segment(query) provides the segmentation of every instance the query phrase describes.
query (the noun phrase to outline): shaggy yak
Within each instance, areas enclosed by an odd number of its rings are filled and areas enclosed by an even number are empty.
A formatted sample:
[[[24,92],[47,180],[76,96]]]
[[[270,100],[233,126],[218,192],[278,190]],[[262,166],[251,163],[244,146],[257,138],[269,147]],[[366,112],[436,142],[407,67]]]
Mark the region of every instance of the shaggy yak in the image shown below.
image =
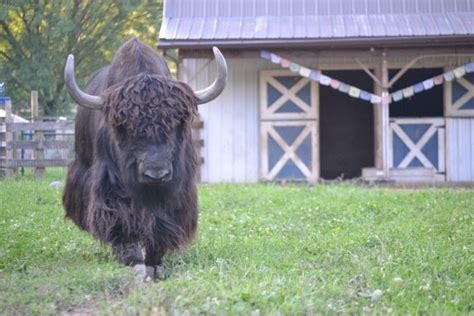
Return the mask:
[[[111,63],[93,74],[83,92],[76,83],[74,72],[74,56],[69,54],[65,68],[65,85],[72,98],[80,106],[77,111],[75,133],[75,159],[69,168],[63,199],[63,203],[67,218],[102,242],[110,244],[117,259],[125,265],[133,266],[141,277],[157,277],[162,271],[162,258],[168,252],[184,246],[194,239],[198,216],[195,176],[197,165],[196,155],[191,136],[191,123],[197,112],[197,104],[209,102],[218,96],[225,87],[227,72],[226,62],[219,50],[214,47],[214,55],[218,66],[217,77],[211,85],[203,90],[193,91],[187,84],[173,80],[164,60],[149,47],[134,38],[124,44],[116,53]]]

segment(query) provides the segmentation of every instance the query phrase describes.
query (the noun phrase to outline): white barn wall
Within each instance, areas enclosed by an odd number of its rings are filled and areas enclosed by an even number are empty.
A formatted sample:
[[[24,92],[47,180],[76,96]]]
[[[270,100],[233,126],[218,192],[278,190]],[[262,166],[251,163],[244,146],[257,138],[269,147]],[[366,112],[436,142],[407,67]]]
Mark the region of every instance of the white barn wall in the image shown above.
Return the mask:
[[[204,123],[204,127],[201,131],[201,136],[204,141],[204,146],[200,155],[204,158],[204,164],[201,171],[201,181],[210,183],[223,182],[231,182],[242,183],[257,182],[259,178],[259,71],[266,69],[275,69],[274,65],[260,59],[227,59],[229,72],[227,86],[223,93],[215,100],[207,104],[200,105],[199,112]],[[180,67],[180,79],[188,83],[195,89],[199,89],[208,85],[215,76],[215,63],[206,59],[184,59]]]
[[[447,166],[447,181],[474,181],[474,118],[447,118],[446,122]]]

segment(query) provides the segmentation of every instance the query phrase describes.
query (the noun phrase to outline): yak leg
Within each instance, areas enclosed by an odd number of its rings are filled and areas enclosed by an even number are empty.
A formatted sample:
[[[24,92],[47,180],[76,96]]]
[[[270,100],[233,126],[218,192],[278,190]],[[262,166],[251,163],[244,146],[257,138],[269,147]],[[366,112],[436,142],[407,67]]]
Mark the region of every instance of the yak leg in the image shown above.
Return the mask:
[[[137,264],[143,264],[144,262],[142,253],[138,243],[117,243],[112,246],[115,255],[118,261],[128,266],[133,266]]]
[[[113,252],[118,261],[128,266],[134,267],[135,270],[138,277],[143,278],[147,276],[146,269],[141,249],[138,243],[117,243],[112,245]]]
[[[89,190],[90,186],[89,179],[90,176],[89,169],[77,158],[71,165],[68,170],[65,189],[63,195],[63,205],[66,212],[66,217],[71,219],[77,226],[84,230],[88,231],[87,222],[87,209],[89,201]]]
[[[164,279],[164,274],[163,259],[165,252],[161,247],[157,247],[145,246],[145,262],[147,273],[147,277],[154,279]]]

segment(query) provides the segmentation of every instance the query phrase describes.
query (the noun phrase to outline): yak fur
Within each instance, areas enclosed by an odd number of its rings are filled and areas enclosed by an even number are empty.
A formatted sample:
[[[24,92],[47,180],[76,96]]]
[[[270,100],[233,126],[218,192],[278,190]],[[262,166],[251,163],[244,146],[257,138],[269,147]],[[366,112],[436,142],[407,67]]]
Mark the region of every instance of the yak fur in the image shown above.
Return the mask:
[[[146,264],[152,266],[161,265],[162,257],[168,252],[184,246],[195,238],[198,215],[195,177],[197,164],[191,133],[191,124],[197,113],[196,98],[191,88],[184,83],[173,80],[163,59],[150,48],[136,39],[132,39],[124,44],[116,53],[111,64],[96,72],[87,84],[85,91],[90,94],[101,95],[106,102],[102,110],[93,110],[78,106],[75,131],[75,158],[69,169],[63,199],[67,218],[102,242],[111,244],[118,259],[126,265]],[[139,183],[137,172],[137,152],[150,144],[160,146],[164,143],[171,152],[173,173],[172,179],[165,184],[157,186]],[[142,247],[146,251],[143,258]]]

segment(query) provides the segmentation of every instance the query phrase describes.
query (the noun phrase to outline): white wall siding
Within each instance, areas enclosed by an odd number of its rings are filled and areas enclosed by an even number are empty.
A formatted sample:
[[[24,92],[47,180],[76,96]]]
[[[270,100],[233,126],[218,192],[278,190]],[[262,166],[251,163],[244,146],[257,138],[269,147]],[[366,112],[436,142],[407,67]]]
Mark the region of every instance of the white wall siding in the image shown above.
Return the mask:
[[[474,118],[448,118],[446,123],[447,161],[447,181],[474,181]]]
[[[275,68],[272,64],[259,59],[227,59],[229,73],[227,87],[217,99],[207,104],[200,105],[199,110],[201,118],[204,122],[204,128],[201,133],[204,144],[201,154],[204,160],[201,176],[203,182],[235,182],[240,183],[257,182],[259,177],[259,70]],[[209,63],[209,59],[185,59],[180,67],[180,79],[188,83],[195,89],[199,89],[208,85],[214,78],[216,73],[214,62]]]

